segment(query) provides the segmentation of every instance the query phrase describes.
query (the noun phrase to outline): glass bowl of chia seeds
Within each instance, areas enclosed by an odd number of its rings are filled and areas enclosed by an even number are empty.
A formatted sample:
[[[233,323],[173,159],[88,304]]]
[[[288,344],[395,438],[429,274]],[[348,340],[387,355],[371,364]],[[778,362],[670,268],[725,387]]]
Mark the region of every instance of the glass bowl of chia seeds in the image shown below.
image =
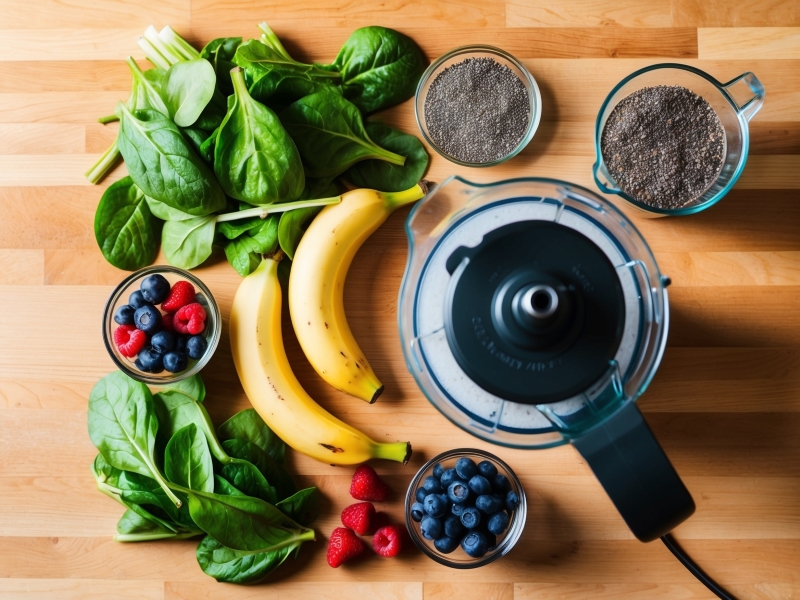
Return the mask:
[[[467,167],[485,167],[503,163],[519,153],[531,140],[541,120],[541,96],[537,83],[521,62],[503,50],[490,46],[474,45],[459,47],[445,54],[431,64],[420,79],[415,96],[415,112],[418,125],[423,136],[436,152],[452,162]]]
[[[681,64],[665,63],[643,68],[626,77],[610,93],[599,110],[595,132],[596,162],[593,168],[595,182],[603,192],[617,195],[647,215],[657,217],[695,214],[715,204],[729,192],[745,168],[749,145],[749,121],[762,107],[765,92],[763,86],[753,73],[747,72],[724,84],[699,69]]]

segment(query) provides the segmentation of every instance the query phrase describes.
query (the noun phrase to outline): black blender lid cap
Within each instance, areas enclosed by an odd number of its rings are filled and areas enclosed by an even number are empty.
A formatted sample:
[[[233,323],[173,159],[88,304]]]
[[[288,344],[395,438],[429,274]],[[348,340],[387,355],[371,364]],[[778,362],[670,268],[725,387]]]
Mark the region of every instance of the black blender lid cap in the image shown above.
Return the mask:
[[[477,247],[458,247],[447,260],[447,269],[451,274],[445,298],[445,329],[448,343],[458,364],[471,379],[488,392],[510,401],[529,404],[541,404],[561,401],[585,391],[607,371],[619,347],[624,324],[624,296],[617,272],[607,256],[590,238],[571,228],[551,221],[529,220],[506,225],[487,233]]]

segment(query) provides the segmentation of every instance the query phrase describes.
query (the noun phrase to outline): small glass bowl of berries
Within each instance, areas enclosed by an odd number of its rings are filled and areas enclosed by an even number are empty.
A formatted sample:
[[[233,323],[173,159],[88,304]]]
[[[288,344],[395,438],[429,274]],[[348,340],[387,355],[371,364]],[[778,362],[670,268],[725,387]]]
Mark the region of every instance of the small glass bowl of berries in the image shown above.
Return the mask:
[[[219,343],[221,332],[221,318],[218,306],[208,288],[196,277],[187,271],[169,266],[150,266],[133,273],[119,284],[108,299],[103,315],[103,336],[105,345],[111,357],[120,369],[134,379],[151,385],[161,385],[182,380],[200,371],[210,359]]]
[[[410,484],[405,501],[405,519],[410,536],[417,547],[436,562],[449,567],[461,569],[474,568],[488,564],[508,553],[520,538],[525,524],[527,511],[526,498],[521,483],[509,466],[495,455],[478,449],[453,449],[431,459],[417,473]]]

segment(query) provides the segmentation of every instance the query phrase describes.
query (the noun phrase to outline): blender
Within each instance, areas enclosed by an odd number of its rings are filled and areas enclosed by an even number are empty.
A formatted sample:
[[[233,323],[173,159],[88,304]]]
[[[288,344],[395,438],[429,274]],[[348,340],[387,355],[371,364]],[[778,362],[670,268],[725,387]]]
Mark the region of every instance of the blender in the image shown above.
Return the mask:
[[[432,190],[412,211],[406,225],[410,252],[400,293],[399,325],[406,364],[429,401],[455,425],[486,441],[511,447],[535,449],[571,443],[587,462],[637,539],[648,541],[661,537],[694,513],[693,500],[634,403],[655,375],[665,348],[669,323],[667,285],[645,240],[623,214],[594,192],[568,182],[539,178],[514,179],[481,185],[454,176]]]

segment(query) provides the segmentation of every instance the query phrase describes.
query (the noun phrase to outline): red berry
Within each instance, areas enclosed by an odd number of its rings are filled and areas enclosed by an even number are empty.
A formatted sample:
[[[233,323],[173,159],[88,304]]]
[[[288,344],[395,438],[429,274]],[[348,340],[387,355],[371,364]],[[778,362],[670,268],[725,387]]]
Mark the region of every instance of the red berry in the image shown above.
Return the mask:
[[[196,296],[195,290],[191,283],[184,280],[180,280],[174,284],[170,290],[168,295],[161,305],[162,309],[168,312],[174,312],[182,307],[195,302]]]
[[[202,306],[198,303],[192,303],[178,309],[173,318],[173,327],[178,333],[196,335],[202,332],[205,328],[206,313]]]
[[[341,520],[343,525],[351,529],[360,535],[366,535],[372,528],[372,521],[376,514],[376,510],[372,504],[368,502],[362,502],[346,507],[341,514]]]
[[[171,313],[162,313],[162,326],[163,330],[167,331],[174,332],[174,328],[173,321],[174,315]]]
[[[389,525],[379,529],[375,534],[373,538],[373,548],[376,553],[384,557],[394,557],[401,551],[402,547],[403,531],[399,525]]]
[[[391,490],[379,477],[373,468],[368,465],[360,465],[355,472],[351,483],[350,492],[352,497],[359,500],[380,502],[386,500]]]
[[[328,563],[332,568],[337,568],[342,564],[362,553],[365,549],[365,543],[351,530],[344,527],[338,527],[332,532],[329,541],[327,556]]]
[[[145,345],[147,341],[147,335],[142,331],[131,325],[121,325],[114,330],[113,339],[121,354],[129,358],[134,358]]]

